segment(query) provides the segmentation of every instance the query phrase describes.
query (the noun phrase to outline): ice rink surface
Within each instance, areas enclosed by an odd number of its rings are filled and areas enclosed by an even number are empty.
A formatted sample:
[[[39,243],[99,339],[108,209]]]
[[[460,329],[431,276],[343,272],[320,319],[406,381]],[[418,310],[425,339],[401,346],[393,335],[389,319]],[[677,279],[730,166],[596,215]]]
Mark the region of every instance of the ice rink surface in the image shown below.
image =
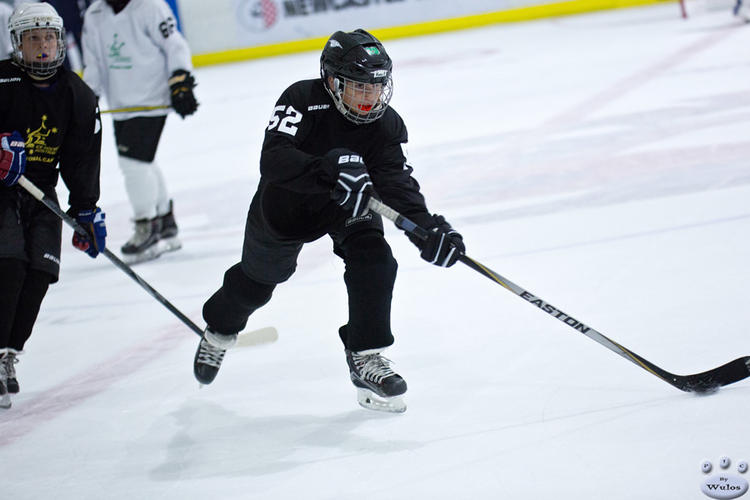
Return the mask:
[[[405,415],[372,413],[357,406],[336,329],[347,319],[343,267],[326,237],[304,248],[297,272],[250,321],[250,327],[276,326],[281,337],[275,344],[230,351],[215,383],[200,389],[191,372],[198,337],[106,259],[92,260],[72,248],[65,228],[61,282],[52,287],[18,368],[21,390],[11,410],[0,413],[2,499],[175,499],[200,498],[307,499],[702,499],[700,462],[727,456],[735,463],[750,459],[750,380],[705,397],[681,393],[464,266],[442,269],[428,265],[404,236],[388,224],[387,235],[400,265],[393,306],[394,345],[387,353],[409,384]],[[750,91],[750,28],[733,20],[728,7],[680,19],[677,4],[486,28],[385,43],[394,61],[395,107],[408,125],[410,159],[432,211],[443,214],[464,236],[469,255],[665,369],[679,374],[698,373],[750,352]],[[318,53],[197,69],[199,112],[185,121],[170,116],[157,159],[166,172],[184,245],[182,251],[134,268],[140,275],[201,326],[201,305],[220,285],[224,271],[239,260],[246,211],[256,184],[263,132],[278,95],[293,81],[318,75]],[[130,235],[130,214],[107,117],[104,138],[101,206],[108,213],[109,247],[117,250]]]

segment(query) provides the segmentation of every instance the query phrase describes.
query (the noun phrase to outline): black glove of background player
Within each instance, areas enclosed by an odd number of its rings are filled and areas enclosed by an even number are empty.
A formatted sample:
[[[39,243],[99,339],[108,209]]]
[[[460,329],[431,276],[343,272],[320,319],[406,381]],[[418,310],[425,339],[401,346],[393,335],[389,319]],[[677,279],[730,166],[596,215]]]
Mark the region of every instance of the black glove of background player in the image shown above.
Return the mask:
[[[188,71],[182,70],[176,70],[169,79],[168,82],[170,89],[171,105],[174,110],[183,118],[194,113],[198,107],[198,103],[193,93],[193,89],[196,85],[194,77]]]

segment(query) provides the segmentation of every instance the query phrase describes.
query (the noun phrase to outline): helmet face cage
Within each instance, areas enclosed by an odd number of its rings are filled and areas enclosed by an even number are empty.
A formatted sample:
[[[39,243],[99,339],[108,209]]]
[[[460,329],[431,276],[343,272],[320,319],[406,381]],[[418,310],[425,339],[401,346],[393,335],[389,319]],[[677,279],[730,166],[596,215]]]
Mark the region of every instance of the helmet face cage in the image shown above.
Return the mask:
[[[326,83],[328,92],[333,99],[337,109],[350,121],[356,124],[362,124],[371,123],[383,116],[391,99],[393,87],[390,72],[383,83],[370,83],[353,80],[342,76],[333,76],[331,81]]]
[[[10,17],[8,24],[12,45],[12,58],[15,63],[25,69],[29,75],[42,79],[52,76],[63,63],[65,56],[65,32],[62,19],[51,5],[44,3],[24,3],[17,7]],[[44,36],[52,29],[56,40],[56,54],[47,54],[45,60],[27,60],[23,54],[23,43],[24,35],[34,30],[38,30],[40,35]]]
[[[321,75],[325,88],[333,100],[336,107],[346,119],[356,124],[364,124],[371,123],[382,117],[386,111],[392,96],[393,89],[392,76],[392,62],[381,43],[369,33],[360,29],[350,33],[337,32],[329,39],[321,56]]]

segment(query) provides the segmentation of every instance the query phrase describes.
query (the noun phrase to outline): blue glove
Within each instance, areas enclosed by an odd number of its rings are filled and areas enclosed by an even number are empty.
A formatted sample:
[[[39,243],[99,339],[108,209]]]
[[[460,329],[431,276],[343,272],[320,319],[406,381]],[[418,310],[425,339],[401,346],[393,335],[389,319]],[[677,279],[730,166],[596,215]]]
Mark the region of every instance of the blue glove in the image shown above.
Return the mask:
[[[25,171],[26,165],[25,143],[22,135],[15,130],[13,133],[6,133],[0,134],[0,181],[5,185],[9,187],[16,184]]]
[[[413,235],[408,236],[410,240],[421,250],[420,256],[429,263],[442,267],[450,267],[457,261],[459,256],[465,253],[465,248],[462,237],[458,232],[453,229],[443,216],[435,214],[432,218],[431,224],[424,228],[428,231],[429,237],[425,240],[420,239]]]
[[[336,183],[331,193],[331,198],[345,210],[351,210],[353,218],[364,215],[369,211],[368,202],[373,193],[373,186],[365,165],[361,156],[347,149],[338,148],[330,151],[324,156],[324,160],[334,167],[338,174]]]
[[[88,233],[88,237],[80,235],[74,231],[72,242],[73,246],[82,251],[84,251],[94,259],[106,246],[106,236],[105,213],[98,207],[92,210],[80,210],[75,215],[76,220]]]

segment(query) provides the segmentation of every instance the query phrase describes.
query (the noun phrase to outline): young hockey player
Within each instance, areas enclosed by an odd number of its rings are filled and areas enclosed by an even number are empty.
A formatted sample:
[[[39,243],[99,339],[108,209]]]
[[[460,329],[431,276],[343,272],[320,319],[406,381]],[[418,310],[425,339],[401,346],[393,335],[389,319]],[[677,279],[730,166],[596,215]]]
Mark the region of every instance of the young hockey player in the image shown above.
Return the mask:
[[[366,408],[399,412],[406,408],[401,396],[408,388],[403,378],[393,371],[382,351],[394,342],[390,324],[390,309],[397,264],[384,237],[381,217],[367,210],[369,197],[375,196],[431,232],[428,241],[412,241],[420,248],[423,259],[445,268],[454,264],[464,249],[461,236],[441,216],[430,214],[401,147],[407,140],[407,130],[400,116],[388,105],[392,95],[391,60],[380,41],[362,29],[351,32],[336,32],[330,37],[321,55],[320,78],[297,82],[286,89],[278,100],[266,131],[260,160],[261,180],[248,212],[242,259],[224,274],[223,286],[204,304],[203,315],[208,325],[194,358],[194,373],[199,382],[207,385],[215,378],[227,349],[233,345],[251,313],[268,302],[276,285],[287,280],[295,271],[297,257],[303,245],[327,234],[333,239],[334,251],[345,263],[344,280],[348,291],[349,319],[339,330],[353,384],[358,388],[359,403]]]
[[[12,47],[12,59],[0,62],[0,406],[10,407],[10,394],[20,391],[15,369],[17,359],[30,335],[48,286],[58,280],[61,249],[61,219],[17,184],[23,174],[49,197],[56,200],[55,188],[59,172],[69,191],[69,214],[92,233],[90,241],[74,233],[73,245],[94,257],[105,248],[106,231],[103,212],[96,206],[99,196],[101,129],[96,97],[77,75],[61,67],[65,56],[62,19],[48,3],[25,3],[18,6],[11,15],[9,25]]]
[[[114,115],[114,132],[118,150],[118,160],[134,215],[135,233],[122,247],[123,260],[131,264],[158,257],[161,253],[181,248],[172,207],[161,168],[154,160],[167,115],[169,105],[183,118],[194,113],[199,107],[192,90],[195,86],[190,53],[186,40],[177,30],[172,12],[164,0],[97,0],[85,12],[82,40],[84,61],[84,79],[98,96],[105,95],[109,106],[116,109],[160,106],[164,108],[118,113]]]

